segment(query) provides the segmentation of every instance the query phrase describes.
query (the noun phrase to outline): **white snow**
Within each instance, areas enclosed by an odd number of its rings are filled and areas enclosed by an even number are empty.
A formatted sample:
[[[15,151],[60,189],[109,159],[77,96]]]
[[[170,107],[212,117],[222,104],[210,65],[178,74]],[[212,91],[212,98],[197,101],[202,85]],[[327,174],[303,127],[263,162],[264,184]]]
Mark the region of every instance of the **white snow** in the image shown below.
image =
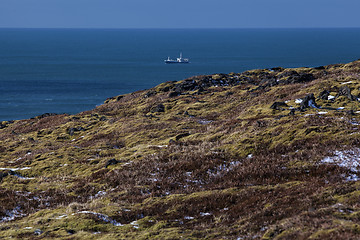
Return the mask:
[[[337,110],[343,110],[345,108],[343,107],[338,107]]]
[[[22,213],[21,214],[21,210],[19,206],[17,207],[12,210],[6,210],[5,215],[6,213],[6,216],[1,218],[0,219],[0,223],[3,222],[11,221],[18,217],[21,217],[26,215]]]
[[[61,215],[55,218],[56,219],[68,218],[67,217],[67,215],[65,214],[63,215]]]
[[[303,102],[303,100],[301,99],[297,99],[296,98],[295,103],[299,104]]]
[[[212,214],[210,213],[206,213],[200,212],[200,215],[203,216],[210,216]]]
[[[348,176],[347,179],[349,181],[356,181],[360,180],[360,177],[356,174],[360,172],[358,169],[360,166],[360,149],[358,148],[357,148],[352,150],[336,151],[334,152],[334,156],[329,157],[325,157],[321,162],[321,163],[328,164],[335,164],[341,167],[343,167],[348,169],[353,173]]]
[[[119,223],[116,221],[112,219],[106,215],[99,213],[88,211],[81,211],[77,213],[80,214],[90,214],[94,215],[98,218],[104,221],[105,222],[110,223],[115,226],[124,226],[120,223]]]
[[[352,83],[352,81],[349,81],[347,82],[340,83],[343,85]]]
[[[327,114],[329,112],[318,112],[318,114],[323,115],[323,114]]]
[[[16,171],[27,170],[32,168],[30,167],[26,167],[22,168],[0,168],[0,170],[5,170]]]
[[[138,229],[139,227],[139,225],[137,221],[134,221],[130,223],[135,229]]]
[[[335,96],[329,95],[328,98],[328,100],[331,100],[335,98]]]
[[[190,216],[185,216],[184,219],[189,220],[193,220],[195,218]]]

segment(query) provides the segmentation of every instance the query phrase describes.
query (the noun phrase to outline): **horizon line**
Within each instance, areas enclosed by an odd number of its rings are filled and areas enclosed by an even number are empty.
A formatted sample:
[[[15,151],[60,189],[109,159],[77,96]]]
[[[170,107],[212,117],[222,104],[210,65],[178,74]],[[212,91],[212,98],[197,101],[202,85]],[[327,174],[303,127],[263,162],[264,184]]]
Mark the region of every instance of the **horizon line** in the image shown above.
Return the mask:
[[[183,27],[176,27],[172,28],[164,27],[123,27],[124,28],[118,27],[64,27],[0,27],[0,29],[55,29],[59,29],[90,30],[94,29],[95,30],[243,30],[241,29],[247,30],[256,29],[261,30],[282,29],[286,30],[287,29],[360,29],[360,27],[193,27],[189,28]]]

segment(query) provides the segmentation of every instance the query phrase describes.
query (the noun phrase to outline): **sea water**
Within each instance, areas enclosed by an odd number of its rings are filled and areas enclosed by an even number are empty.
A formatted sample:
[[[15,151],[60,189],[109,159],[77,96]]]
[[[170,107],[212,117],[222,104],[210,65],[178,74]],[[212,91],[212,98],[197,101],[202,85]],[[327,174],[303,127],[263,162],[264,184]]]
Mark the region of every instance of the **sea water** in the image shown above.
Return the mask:
[[[346,63],[360,58],[360,29],[0,29],[0,121],[29,118],[46,113],[67,113],[71,114],[91,109],[102,103],[106,98],[139,90],[147,89],[166,81],[180,80],[196,75],[219,73],[240,72],[251,69],[278,67],[299,67],[304,66],[311,67],[336,63]],[[165,64],[164,59],[178,57],[181,51],[184,58],[190,58],[190,64]]]

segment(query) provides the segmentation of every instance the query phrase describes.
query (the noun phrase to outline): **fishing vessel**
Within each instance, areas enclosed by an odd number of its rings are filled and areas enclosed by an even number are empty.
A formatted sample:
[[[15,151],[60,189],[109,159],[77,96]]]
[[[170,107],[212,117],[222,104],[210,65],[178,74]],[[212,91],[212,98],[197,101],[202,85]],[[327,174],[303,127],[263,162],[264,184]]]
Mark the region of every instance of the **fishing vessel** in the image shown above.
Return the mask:
[[[169,59],[164,60],[166,64],[177,63],[189,63],[189,59],[185,58],[182,57],[182,53],[180,53],[180,57],[175,60],[174,59],[170,59],[170,57],[167,58]]]

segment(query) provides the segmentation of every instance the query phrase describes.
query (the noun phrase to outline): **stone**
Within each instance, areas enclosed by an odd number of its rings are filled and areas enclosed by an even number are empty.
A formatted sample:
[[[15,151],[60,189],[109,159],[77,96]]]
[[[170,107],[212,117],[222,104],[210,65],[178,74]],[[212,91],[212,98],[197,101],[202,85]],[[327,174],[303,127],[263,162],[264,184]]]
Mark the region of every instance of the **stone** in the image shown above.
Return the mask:
[[[162,104],[158,104],[156,107],[152,108],[151,112],[154,112],[152,113],[157,112],[165,112],[165,106]]]
[[[284,102],[274,102],[270,107],[271,109],[278,110],[284,110],[283,106],[284,107],[288,107],[288,105]]]
[[[316,103],[316,101],[313,93],[310,93],[312,94],[308,94],[304,99],[303,97],[303,100],[300,104],[300,111],[305,111],[307,107],[315,108],[319,108],[319,107]]]
[[[173,91],[169,93],[168,97],[171,97],[169,98],[178,96],[182,93],[176,91]]]
[[[341,88],[340,87],[340,91],[339,89],[337,96],[336,94],[335,100],[337,97],[343,96],[346,96],[349,100],[353,101],[357,99],[354,95],[351,94],[351,89],[349,87],[345,86]]]
[[[107,161],[105,165],[105,169],[106,168],[111,165],[115,165],[121,162],[115,159],[111,159]]]
[[[180,134],[175,137],[176,141],[177,141],[184,137],[190,136],[190,133],[184,133]]]
[[[330,93],[328,90],[325,90],[320,93],[318,98],[324,100],[328,100],[328,95],[329,97]]]

